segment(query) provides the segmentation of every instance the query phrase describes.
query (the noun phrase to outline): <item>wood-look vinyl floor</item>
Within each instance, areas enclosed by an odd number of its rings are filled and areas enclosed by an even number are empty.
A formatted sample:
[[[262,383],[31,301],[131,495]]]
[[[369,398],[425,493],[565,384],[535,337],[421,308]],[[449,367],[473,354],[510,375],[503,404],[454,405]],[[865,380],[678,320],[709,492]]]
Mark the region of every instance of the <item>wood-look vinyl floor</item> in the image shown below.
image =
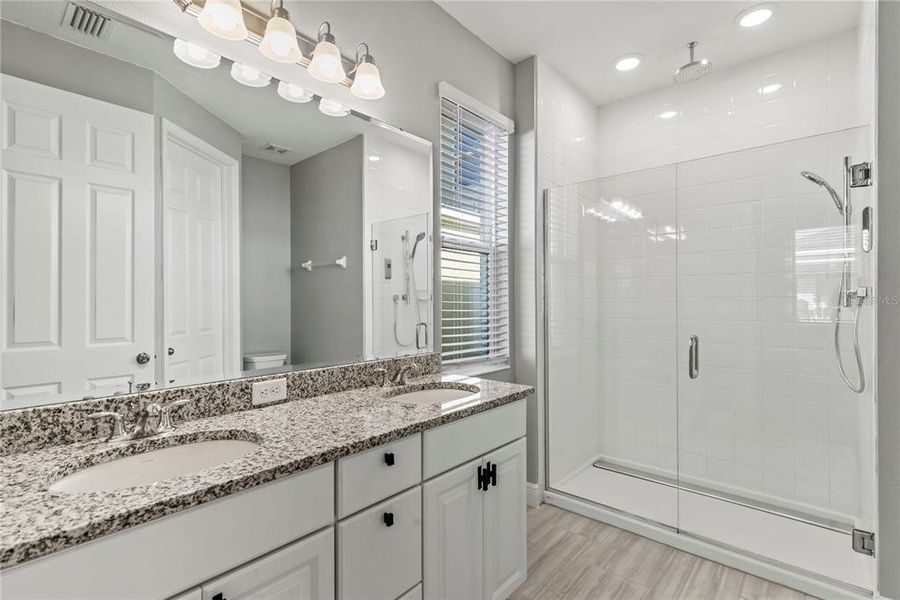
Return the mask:
[[[528,580],[512,595],[511,600],[810,600],[817,599],[786,587],[676,549],[615,527],[545,504],[528,511]]]

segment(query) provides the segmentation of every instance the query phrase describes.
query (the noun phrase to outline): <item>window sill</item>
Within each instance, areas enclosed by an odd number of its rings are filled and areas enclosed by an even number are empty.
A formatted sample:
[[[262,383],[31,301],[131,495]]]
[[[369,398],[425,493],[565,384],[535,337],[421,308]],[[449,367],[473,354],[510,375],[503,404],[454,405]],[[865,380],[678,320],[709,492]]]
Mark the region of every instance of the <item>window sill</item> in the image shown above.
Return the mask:
[[[459,365],[442,365],[441,372],[445,374],[475,377],[511,369],[508,363],[477,363],[471,363]]]

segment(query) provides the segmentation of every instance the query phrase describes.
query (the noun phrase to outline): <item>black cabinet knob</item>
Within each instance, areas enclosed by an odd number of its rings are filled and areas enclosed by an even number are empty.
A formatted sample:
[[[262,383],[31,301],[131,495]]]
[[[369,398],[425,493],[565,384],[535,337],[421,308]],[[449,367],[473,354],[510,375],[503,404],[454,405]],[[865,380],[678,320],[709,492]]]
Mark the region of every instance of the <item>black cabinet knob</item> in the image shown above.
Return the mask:
[[[384,524],[388,527],[391,527],[394,523],[394,516],[392,512],[385,512],[383,515],[383,520]]]
[[[384,461],[385,465],[389,466],[393,466],[395,463],[395,456],[393,452],[386,452],[384,455]]]

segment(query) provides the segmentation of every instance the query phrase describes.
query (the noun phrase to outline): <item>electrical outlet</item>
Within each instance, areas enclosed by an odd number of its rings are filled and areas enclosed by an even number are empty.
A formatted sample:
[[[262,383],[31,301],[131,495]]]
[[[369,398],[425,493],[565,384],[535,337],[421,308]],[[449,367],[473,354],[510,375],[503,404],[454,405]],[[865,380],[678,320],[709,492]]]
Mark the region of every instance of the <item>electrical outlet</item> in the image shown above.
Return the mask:
[[[287,398],[286,389],[286,378],[276,379],[252,383],[252,404],[255,406],[263,405],[283,400]]]

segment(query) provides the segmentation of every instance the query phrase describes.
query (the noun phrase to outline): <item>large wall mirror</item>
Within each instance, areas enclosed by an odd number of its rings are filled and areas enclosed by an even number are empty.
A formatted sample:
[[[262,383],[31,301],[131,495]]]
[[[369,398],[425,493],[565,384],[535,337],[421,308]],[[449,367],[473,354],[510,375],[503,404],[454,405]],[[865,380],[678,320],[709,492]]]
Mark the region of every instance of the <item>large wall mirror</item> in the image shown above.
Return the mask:
[[[216,68],[195,68],[176,57],[173,37],[112,13],[112,27],[101,36],[85,35],[64,18],[73,5],[62,0],[2,2],[2,61],[2,190],[0,246],[2,315],[0,319],[0,407],[6,409],[289,370],[432,352],[432,144],[345,108],[307,98],[275,80],[263,83],[258,70],[223,59]],[[183,17],[175,3],[161,3],[154,10],[171,10],[173,19]],[[238,84],[242,78],[261,87]]]

